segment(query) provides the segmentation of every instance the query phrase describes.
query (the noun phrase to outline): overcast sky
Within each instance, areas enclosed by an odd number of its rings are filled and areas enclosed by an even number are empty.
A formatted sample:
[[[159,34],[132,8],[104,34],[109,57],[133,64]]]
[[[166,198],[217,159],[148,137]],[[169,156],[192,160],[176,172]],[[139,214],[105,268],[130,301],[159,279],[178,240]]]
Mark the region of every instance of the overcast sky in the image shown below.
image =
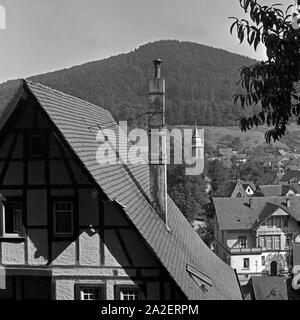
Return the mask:
[[[130,51],[148,42],[163,39],[173,39],[191,41],[219,48],[260,59],[264,58],[263,47],[255,53],[246,46],[240,46],[236,37],[229,35],[230,20],[228,16],[242,16],[242,11],[237,0],[83,0],[0,0],[0,4],[6,8],[6,30],[0,30],[0,82],[13,79],[60,69]],[[264,4],[280,2],[286,6],[294,2],[293,0],[259,0]]]

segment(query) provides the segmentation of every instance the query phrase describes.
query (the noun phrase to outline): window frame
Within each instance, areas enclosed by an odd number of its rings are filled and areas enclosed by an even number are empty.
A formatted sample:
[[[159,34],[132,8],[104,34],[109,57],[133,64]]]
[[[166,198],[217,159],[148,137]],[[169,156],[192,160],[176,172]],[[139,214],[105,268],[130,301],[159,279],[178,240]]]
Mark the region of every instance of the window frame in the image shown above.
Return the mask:
[[[272,238],[273,242],[273,250],[280,251],[281,249],[281,236],[279,235],[274,235],[272,236],[273,240]],[[277,249],[276,245],[276,240],[278,240],[279,246]]]
[[[59,240],[72,239],[76,236],[75,232],[76,228],[76,211],[75,203],[76,199],[72,196],[55,196],[51,198],[51,215],[52,221],[51,225],[52,231],[52,236],[55,240]],[[71,203],[72,205],[71,226],[72,232],[70,233],[58,233],[56,230],[56,217],[55,204],[57,203]]]
[[[247,236],[238,236],[238,244],[239,248],[247,248],[248,246],[247,240]]]
[[[0,214],[1,212],[1,218],[0,216],[1,221],[0,225],[1,227],[0,234],[1,238],[20,239],[24,239],[25,235],[25,224],[24,226],[25,218],[25,212],[24,201],[22,196],[9,196],[4,198],[6,198],[7,199],[1,201],[2,204]],[[5,219],[6,210],[5,206],[6,207],[8,203],[20,203],[22,207],[21,210],[21,214],[19,218],[20,219],[19,224],[20,222],[20,232],[16,232],[10,233],[12,232],[6,232]]]
[[[106,284],[104,283],[90,283],[78,282],[77,284],[76,282],[74,287],[75,293],[75,300],[88,301],[100,301],[107,300]],[[96,300],[89,300],[81,299],[82,295],[82,290],[84,289],[100,289],[100,299]]]
[[[243,258],[243,269],[250,269],[250,258]],[[246,266],[245,262],[247,261],[247,265],[249,266]]]
[[[139,292],[139,296],[138,300],[134,300],[137,301],[142,300],[146,300],[146,295],[145,286],[141,284],[116,284],[114,287],[114,296],[115,300],[121,300],[121,296],[122,289],[123,290],[138,290]],[[130,300],[122,300],[123,301],[132,301]]]
[[[33,133],[28,135],[28,152],[29,158],[33,158],[34,159],[38,158],[39,159],[44,157],[45,153],[45,139],[44,134],[37,132],[38,133]],[[41,138],[41,153],[39,154],[34,154],[32,148],[33,142],[32,144],[32,139],[37,137]]]

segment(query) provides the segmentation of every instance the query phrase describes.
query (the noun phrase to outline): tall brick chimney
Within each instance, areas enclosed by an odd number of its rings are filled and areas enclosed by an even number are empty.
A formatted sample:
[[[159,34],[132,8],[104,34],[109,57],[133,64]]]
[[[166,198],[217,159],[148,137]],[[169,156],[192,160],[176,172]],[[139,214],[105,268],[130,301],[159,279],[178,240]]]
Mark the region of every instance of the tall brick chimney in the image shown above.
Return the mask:
[[[148,141],[149,153],[150,187],[151,201],[153,206],[167,226],[167,160],[166,139],[165,116],[165,82],[164,78],[161,78],[161,66],[162,62],[159,58],[153,61],[154,67],[154,79],[150,80],[149,85],[149,106],[148,129],[148,133],[149,137]]]

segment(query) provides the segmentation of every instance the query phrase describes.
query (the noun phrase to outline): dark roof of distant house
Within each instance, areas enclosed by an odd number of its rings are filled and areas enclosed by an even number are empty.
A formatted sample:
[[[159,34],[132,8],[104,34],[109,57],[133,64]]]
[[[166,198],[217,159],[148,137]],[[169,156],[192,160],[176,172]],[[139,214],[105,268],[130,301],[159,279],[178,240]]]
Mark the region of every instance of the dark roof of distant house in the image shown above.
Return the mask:
[[[266,197],[273,196],[285,196],[290,190],[294,192],[294,193],[298,193],[298,191],[294,185],[261,185],[258,187],[261,194],[261,195]]]
[[[285,174],[281,179],[280,181],[283,182],[289,182],[291,180],[295,179],[300,180],[300,170],[288,170]]]
[[[248,161],[254,163],[264,163],[269,160],[269,156],[267,155],[257,155],[255,156],[251,155],[251,157],[249,157]]]
[[[300,243],[293,243],[293,263],[294,267],[296,265],[300,266]]]
[[[219,148],[219,153],[222,155],[228,155],[233,153],[233,149],[231,148]]]
[[[288,300],[288,294],[286,281],[284,277],[268,276],[252,276],[250,280],[252,284],[254,296],[255,300]]]
[[[276,210],[280,208],[293,217],[296,221],[300,221],[300,213],[299,209],[300,205],[300,197],[253,197],[249,198],[214,198],[213,201],[219,225],[221,230],[251,230],[256,227],[258,223],[262,223],[267,217],[273,214]],[[290,199],[290,207],[287,207],[287,199]],[[251,208],[250,205],[250,200],[251,202]]]
[[[236,153],[238,154],[234,154],[233,157],[234,157],[238,160],[241,159],[242,160],[247,158],[247,155],[245,154]]]
[[[276,172],[269,171],[271,172],[266,172],[266,173],[262,175],[264,176],[259,177],[257,181],[257,185],[265,185],[270,184],[274,182],[277,176]]]
[[[236,275],[234,271],[211,251],[200,238],[172,200],[168,196],[168,222],[169,230],[151,205],[149,199],[149,170],[147,165],[140,166],[117,164],[99,164],[96,159],[96,151],[99,146],[95,138],[98,130],[98,125],[106,127],[108,122],[112,131],[119,137],[117,124],[109,112],[100,107],[45,86],[25,80],[21,82],[20,91],[32,94],[49,119],[60,132],[65,141],[81,162],[92,178],[110,200],[115,201],[121,204],[124,212],[140,234],[149,248],[165,268],[188,299],[242,299]],[[197,270],[197,276],[202,273],[206,279],[211,279],[206,291],[197,285],[194,279],[187,270],[188,266],[192,266],[193,270]],[[10,114],[16,106],[16,104],[7,104],[4,117],[0,118],[0,130]],[[120,143],[124,142],[120,136]]]
[[[298,166],[300,170],[300,159],[298,158],[293,159],[291,160],[286,162],[284,166],[286,167],[291,166]]]

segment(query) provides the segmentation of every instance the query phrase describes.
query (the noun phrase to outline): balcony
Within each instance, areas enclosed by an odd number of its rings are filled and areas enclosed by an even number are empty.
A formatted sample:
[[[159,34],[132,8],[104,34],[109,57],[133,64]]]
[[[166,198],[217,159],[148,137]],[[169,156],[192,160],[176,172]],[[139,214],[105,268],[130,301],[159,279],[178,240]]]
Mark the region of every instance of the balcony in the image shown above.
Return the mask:
[[[255,248],[230,248],[230,254],[234,255],[245,254],[261,254],[263,252],[263,248],[257,247]]]
[[[229,249],[229,253],[233,255],[248,254],[261,254],[262,252],[266,252],[268,251],[273,252],[290,251],[292,250],[292,246],[284,246],[283,248],[277,249],[268,249],[264,247],[244,248],[227,248]]]

